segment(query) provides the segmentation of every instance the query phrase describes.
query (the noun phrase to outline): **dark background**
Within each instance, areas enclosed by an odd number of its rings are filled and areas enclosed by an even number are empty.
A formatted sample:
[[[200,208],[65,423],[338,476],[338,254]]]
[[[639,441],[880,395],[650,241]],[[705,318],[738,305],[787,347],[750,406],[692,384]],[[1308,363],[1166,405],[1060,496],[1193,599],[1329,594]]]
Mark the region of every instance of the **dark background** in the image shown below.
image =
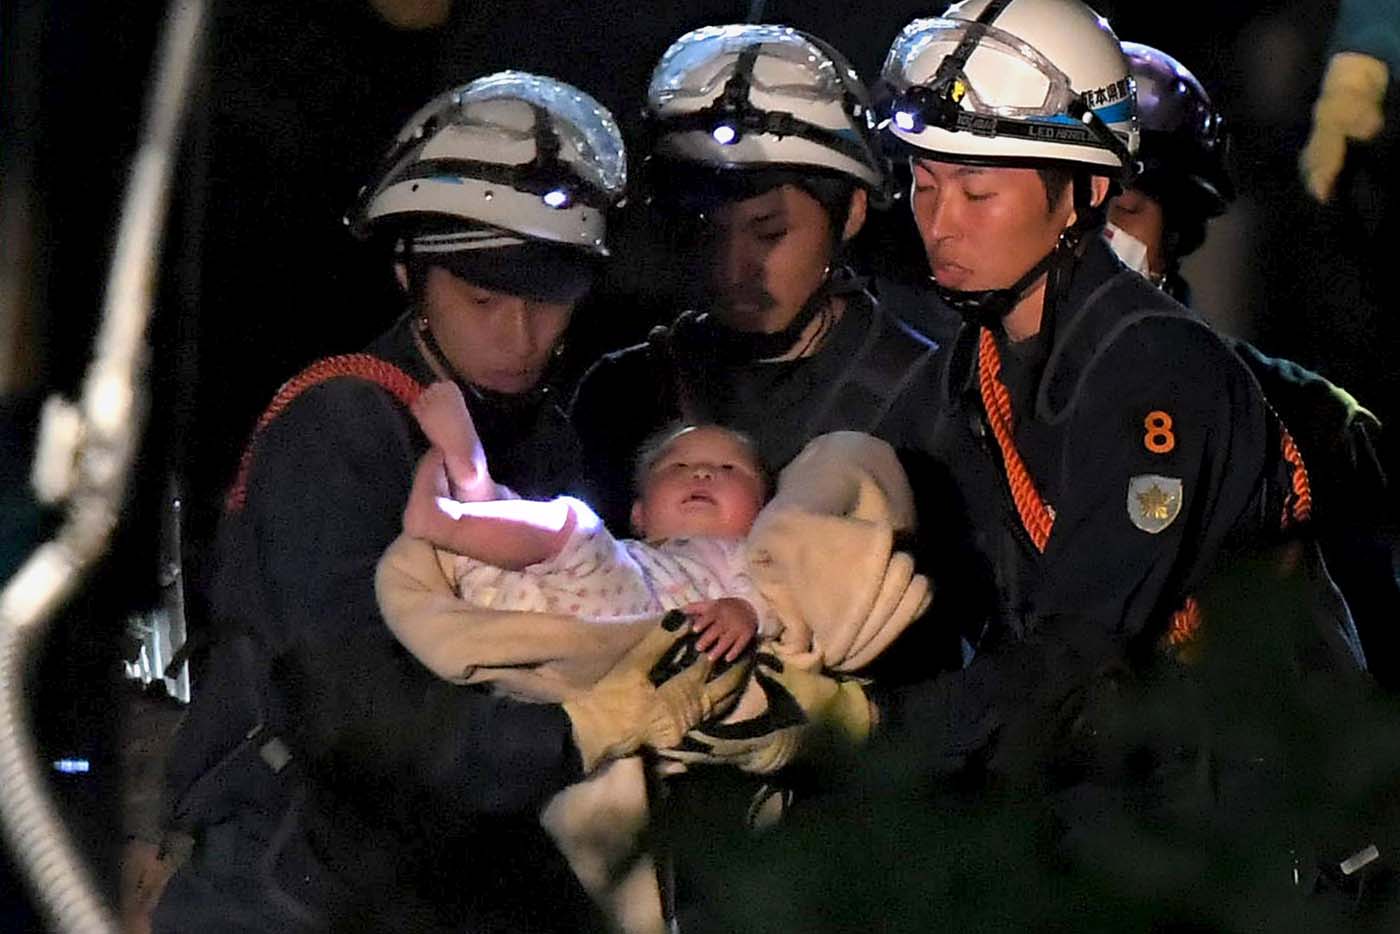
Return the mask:
[[[362,0],[225,0],[215,6],[209,74],[192,123],[168,258],[174,286],[165,295],[156,369],[180,386],[154,413],[176,429],[188,491],[196,506],[216,500],[253,418],[279,383],[316,356],[357,348],[392,319],[399,306],[381,253],[347,236],[340,219],[401,121],[434,92],[491,71],[515,66],[579,84],[613,110],[631,137],[649,70],[672,38],[697,25],[744,18],[747,2],[651,3],[645,10],[610,2],[458,2],[448,25],[422,34],[395,31]],[[1307,201],[1294,171],[1324,59],[1334,4],[1313,2],[1101,4],[1120,36],[1164,47],[1194,69],[1236,127],[1232,160],[1242,199],[1195,263],[1199,302],[1232,329],[1329,376],[1384,416],[1398,415],[1397,325],[1380,290],[1382,224],[1394,227],[1393,190],[1379,170],[1394,146],[1359,153],[1334,207]],[[38,81],[32,109],[6,112],[23,118],[14,139],[35,155],[31,307],[39,311],[31,365],[49,386],[73,387],[88,353],[121,182],[139,118],[139,106],[161,4],[143,0],[110,5],[60,0],[6,6],[12,19],[28,19],[33,72],[9,70],[9,82]],[[654,312],[637,299],[654,293],[667,270],[643,248],[644,220],[625,217],[613,282],[577,317],[566,380],[599,349],[643,334]],[[808,29],[842,48],[865,76],[875,76],[890,40],[909,18],[937,11],[939,3],[767,2],[764,19]],[[902,233],[908,219],[898,206],[875,224]]]
[[[433,92],[509,66],[549,74],[579,85],[612,109],[631,138],[650,69],[671,39],[696,25],[743,19],[749,4],[719,1],[654,3],[645,11],[610,2],[458,2],[448,25],[422,34],[395,31],[362,0],[226,0],[215,5],[209,74],[191,126],[167,260],[173,278],[164,303],[156,370],[180,385],[153,414],[176,427],[190,495],[196,504],[213,501],[225,482],[253,417],[280,382],[316,356],[358,348],[393,318],[399,307],[381,252],[348,236],[340,219],[400,123]],[[1380,159],[1394,149],[1359,152],[1335,206],[1318,207],[1304,197],[1294,169],[1325,57],[1334,5],[1314,1],[1244,4],[1100,4],[1120,36],[1164,47],[1194,69],[1236,128],[1231,160],[1242,198],[1194,264],[1200,304],[1235,330],[1334,379],[1383,416],[1398,415],[1397,327],[1380,292],[1381,225],[1395,223]],[[72,388],[86,361],[115,217],[116,199],[139,120],[140,89],[148,71],[160,3],[98,4],[56,0],[29,14],[38,97],[19,134],[35,155],[32,304],[39,311],[32,363],[47,385]],[[598,349],[642,334],[654,313],[645,302],[666,273],[639,243],[647,232],[626,216],[612,283],[577,318],[567,379]],[[941,5],[904,2],[773,2],[763,18],[808,29],[842,48],[865,76],[875,76],[890,40],[904,23]],[[874,225],[903,232],[907,214],[898,206]],[[892,262],[883,246],[876,262]]]
[[[182,479],[194,566],[253,419],[279,384],[315,357],[358,349],[401,309],[383,255],[348,236],[340,219],[400,123],[432,93],[508,66],[575,82],[610,108],[632,135],[649,71],[667,45],[687,28],[745,18],[748,2],[458,1],[447,26],[422,33],[396,32],[363,0],[226,0],[216,4],[206,68],[177,180],[164,283],[152,332],[154,399],[130,522],[87,596],[58,626],[35,682],[47,750],[91,756],[95,771],[60,788],[94,850],[119,837],[113,745],[121,727],[111,717],[123,619],[155,598],[154,516],[167,475]],[[1395,172],[1400,114],[1392,87],[1386,136],[1354,151],[1332,206],[1308,201],[1295,175],[1337,5],[1311,0],[1247,3],[1121,3],[1098,3],[1120,37],[1155,44],[1182,59],[1210,90],[1235,127],[1231,160],[1241,199],[1189,267],[1203,308],[1268,352],[1290,357],[1343,385],[1387,422],[1400,421],[1400,332],[1381,245],[1396,240]],[[75,397],[91,348],[121,192],[139,123],[163,3],[9,0],[0,5],[0,135],[4,206],[27,202],[26,222],[0,226],[1,283],[24,312],[18,353],[1,373],[7,477],[20,477],[39,397],[53,390]],[[576,318],[561,379],[567,383],[599,351],[638,339],[654,321],[668,270],[647,244],[647,220],[635,211],[621,217],[620,263]],[[876,76],[886,48],[904,22],[943,7],[895,0],[772,1],[762,18],[810,30],[845,51],[865,77]],[[897,266],[918,252],[899,254],[891,244],[912,244],[903,205],[873,224],[864,249],[874,265]],[[30,533],[44,517],[19,525],[7,514],[12,537]]]

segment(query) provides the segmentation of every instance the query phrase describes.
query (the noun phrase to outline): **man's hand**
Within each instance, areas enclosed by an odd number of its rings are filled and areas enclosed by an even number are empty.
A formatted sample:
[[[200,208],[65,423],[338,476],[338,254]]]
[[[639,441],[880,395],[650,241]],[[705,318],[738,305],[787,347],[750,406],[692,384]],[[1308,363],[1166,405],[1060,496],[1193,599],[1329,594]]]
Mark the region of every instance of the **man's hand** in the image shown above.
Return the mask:
[[[692,630],[700,635],[695,644],[696,651],[707,652],[712,661],[734,661],[748,648],[757,632],[758,620],[756,611],[746,599],[732,597],[724,597],[713,600],[695,602],[680,608],[690,619]]]
[[[786,665],[776,656],[759,653],[753,676],[765,693],[768,709],[755,717],[732,723],[710,724],[690,731],[679,745],[659,751],[663,757],[687,763],[731,765],[755,774],[769,774],[789,764],[815,737],[824,735],[850,747],[863,742],[870,732],[874,718],[874,711],[860,683]]]
[[[674,655],[680,643],[692,634],[691,626],[684,614],[671,613],[590,690],[562,705],[573,723],[573,732],[585,772],[591,772],[604,761],[632,754],[641,749],[675,746],[690,729],[726,708],[736,697],[752,666],[745,663],[733,664],[710,679],[714,666],[708,657],[700,654],[682,670],[653,685],[651,673]]]
[[[122,934],[151,934],[151,915],[170,878],[187,857],[192,840],[180,834],[172,834],[170,839],[175,845],[166,846],[134,838],[127,842],[121,853],[121,875],[119,901]]]

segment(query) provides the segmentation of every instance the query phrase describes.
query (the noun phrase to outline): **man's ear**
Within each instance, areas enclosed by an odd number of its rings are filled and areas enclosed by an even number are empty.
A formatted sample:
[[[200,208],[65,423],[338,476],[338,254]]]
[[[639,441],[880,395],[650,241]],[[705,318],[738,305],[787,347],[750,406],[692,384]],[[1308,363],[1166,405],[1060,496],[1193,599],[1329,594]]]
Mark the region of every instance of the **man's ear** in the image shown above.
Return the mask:
[[[1098,175],[1093,175],[1090,180],[1091,182],[1091,203],[1096,206],[1104,205],[1110,189],[1110,180],[1106,177]]]
[[[863,188],[858,187],[852,193],[846,219],[841,236],[841,243],[848,242],[862,229],[867,217],[869,201],[867,191]]]
[[[1105,202],[1111,187],[1111,182],[1106,176],[1092,175],[1090,181],[1091,205],[1108,207]],[[1067,228],[1077,222],[1078,218],[1077,213],[1073,206],[1073,200],[1074,184],[1065,187],[1063,195],[1071,200],[1071,207],[1066,224]]]
[[[405,264],[401,262],[396,262],[393,264],[394,276],[401,289],[408,292],[408,274]]]
[[[645,511],[641,499],[636,499],[632,505],[630,512],[630,521],[634,534],[640,538],[645,539]]]

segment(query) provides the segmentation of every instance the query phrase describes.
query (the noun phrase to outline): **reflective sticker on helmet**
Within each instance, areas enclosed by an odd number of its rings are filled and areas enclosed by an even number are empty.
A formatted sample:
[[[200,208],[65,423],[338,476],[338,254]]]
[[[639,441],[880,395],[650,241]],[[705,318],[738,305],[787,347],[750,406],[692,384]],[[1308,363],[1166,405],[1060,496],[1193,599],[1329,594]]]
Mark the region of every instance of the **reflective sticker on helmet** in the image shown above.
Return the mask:
[[[1128,121],[1133,117],[1133,109],[1131,100],[1122,100],[1111,105],[1094,109],[1095,114],[1106,123],[1114,123]]]
[[[1121,102],[1128,106],[1131,87],[1130,78],[1125,77],[1111,84],[1084,92],[1082,96],[1091,107],[1097,111],[1106,106]],[[1123,109],[1125,119],[1129,111],[1126,105]]]

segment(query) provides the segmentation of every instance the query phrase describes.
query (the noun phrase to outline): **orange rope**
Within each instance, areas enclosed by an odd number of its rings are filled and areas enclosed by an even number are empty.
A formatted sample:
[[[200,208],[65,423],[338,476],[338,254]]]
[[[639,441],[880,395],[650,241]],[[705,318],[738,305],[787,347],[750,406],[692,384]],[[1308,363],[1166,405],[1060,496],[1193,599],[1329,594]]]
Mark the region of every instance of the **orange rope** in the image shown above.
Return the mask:
[[[1165,639],[1168,645],[1179,649],[1194,640],[1202,624],[1202,613],[1197,599],[1193,596],[1188,596],[1184,601],[1182,607],[1171,615]]]
[[[1304,461],[1295,441],[1286,428],[1282,427],[1280,446],[1283,457],[1292,469],[1291,490],[1285,498],[1281,526],[1286,529],[1292,525],[1308,521],[1311,515],[1312,501],[1309,476]],[[1176,650],[1179,657],[1189,661],[1203,622],[1203,615],[1196,597],[1188,596],[1180,609],[1172,614],[1164,639],[1165,647]]]
[[[414,402],[424,387],[396,366],[372,355],[360,353],[330,357],[317,361],[283,384],[259,419],[242,454],[236,478],[226,498],[225,507],[228,512],[240,511],[246,500],[246,486],[256,443],[263,431],[304,391],[330,379],[347,376],[370,380],[386,390],[407,407]]]
[[[1291,434],[1283,426],[1281,438],[1281,450],[1284,458],[1292,468],[1291,484],[1292,488],[1286,499],[1280,527],[1286,529],[1292,525],[1307,522],[1311,518],[1312,499],[1309,475],[1301,454]]]
[[[1012,498],[1023,525],[1038,551],[1044,551],[1054,523],[1054,514],[1041,498],[1012,439],[1012,416],[1009,392],[999,378],[1001,366],[1000,357],[990,330],[982,329],[979,340],[979,389],[990,427],[1001,451]]]

